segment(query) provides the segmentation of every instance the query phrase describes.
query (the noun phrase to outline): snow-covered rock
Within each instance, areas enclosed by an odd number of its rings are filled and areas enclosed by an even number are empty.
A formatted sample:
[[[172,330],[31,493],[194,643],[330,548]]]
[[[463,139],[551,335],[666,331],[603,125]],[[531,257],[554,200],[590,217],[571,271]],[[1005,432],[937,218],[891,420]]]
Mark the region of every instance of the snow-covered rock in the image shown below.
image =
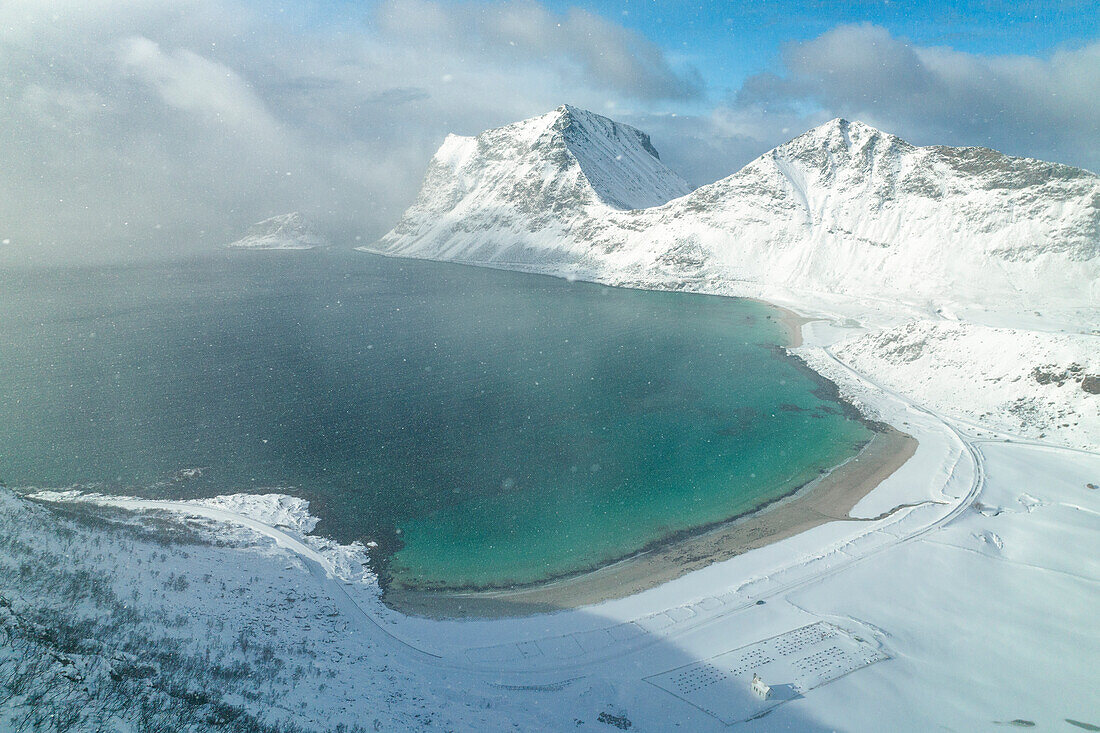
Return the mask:
[[[275,216],[252,225],[248,230],[245,236],[227,245],[227,248],[255,250],[306,250],[328,245],[326,240],[314,231],[298,212],[294,212]]]
[[[887,299],[923,307],[1077,308],[1100,300],[1100,177],[1087,171],[1032,159],[1009,157],[985,148],[918,147],[858,122],[835,119],[763,155],[733,175],[693,191],[659,162],[643,133],[575,108],[563,107],[550,114],[483,133],[476,138],[449,137],[434,157],[418,198],[399,224],[371,249],[386,254],[468,262],[569,275],[613,284],[726,292],[733,282]]]
[[[939,413],[1011,434],[1093,451],[1100,450],[1100,337],[1080,334],[1057,334],[939,322],[916,322],[847,340],[833,348],[836,357],[873,381]]]

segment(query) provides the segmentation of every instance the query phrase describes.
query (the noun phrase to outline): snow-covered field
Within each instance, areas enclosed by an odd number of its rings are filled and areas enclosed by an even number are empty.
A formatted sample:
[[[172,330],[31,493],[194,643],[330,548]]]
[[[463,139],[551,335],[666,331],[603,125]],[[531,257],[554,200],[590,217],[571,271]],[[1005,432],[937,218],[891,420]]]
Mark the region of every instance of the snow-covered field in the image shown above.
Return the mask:
[[[87,502],[35,503],[0,488],[0,731],[167,731],[210,730],[238,731],[504,729],[517,724],[530,728],[538,718],[515,705],[506,713],[507,694],[491,689],[470,689],[461,676],[430,664],[367,622],[357,604],[374,604],[374,585],[361,584],[350,594],[295,545],[282,546],[266,534],[200,515],[181,523],[179,514],[147,513],[140,522],[131,513]]]
[[[1012,329],[995,329],[965,323],[917,321],[847,340],[831,349],[839,359],[888,389],[905,393],[922,404],[959,420],[1004,433],[1100,452],[1100,338],[1094,335],[1049,333]]]

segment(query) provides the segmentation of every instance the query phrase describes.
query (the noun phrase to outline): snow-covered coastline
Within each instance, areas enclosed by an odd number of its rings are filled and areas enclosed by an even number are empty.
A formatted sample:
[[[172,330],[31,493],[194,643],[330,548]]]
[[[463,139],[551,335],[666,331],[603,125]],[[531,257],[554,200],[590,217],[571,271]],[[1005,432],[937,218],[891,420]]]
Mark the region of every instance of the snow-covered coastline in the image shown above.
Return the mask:
[[[746,718],[771,710],[753,729],[777,730],[808,725],[854,730],[884,726],[917,731],[939,723],[972,730],[999,719],[1050,720],[1053,688],[1032,679],[1060,679],[1056,691],[1066,702],[1060,716],[1089,722],[1100,716],[1086,690],[1092,653],[1100,650],[1100,637],[1088,630],[1090,587],[1100,580],[1100,566],[1045,551],[1068,540],[1095,558],[1100,492],[1084,486],[1100,469],[1096,453],[1067,453],[1054,447],[1014,443],[971,429],[861,377],[832,355],[855,329],[847,316],[807,322],[798,353],[872,414],[918,437],[918,454],[865,498],[851,514],[864,520],[831,523],[699,571],[632,597],[548,616],[476,621],[438,621],[400,616],[377,601],[377,585],[364,576],[356,582],[309,559],[326,551],[307,535],[314,523],[303,501],[285,496],[240,496],[145,507],[211,519],[232,545],[215,551],[254,579],[263,565],[295,557],[298,569],[271,587],[295,587],[296,607],[307,613],[294,624],[266,626],[264,637],[290,659],[304,618],[331,614],[357,633],[312,641],[330,660],[361,659],[363,643],[400,673],[391,687],[372,679],[372,693],[363,693],[364,674],[339,661],[330,662],[357,692],[338,705],[325,693],[293,711],[265,715],[328,728],[341,715],[352,721],[368,707],[404,728],[419,714],[458,730],[515,724],[562,730],[604,714],[631,720],[640,730],[661,730],[678,722],[699,730],[724,729],[723,715]],[[863,638],[881,661],[810,690],[800,681],[799,697],[762,708],[738,695],[740,681],[714,683],[709,712],[652,687],[665,669],[679,669],[779,634],[782,639],[824,619],[844,638]],[[988,632],[1014,641],[1006,647],[974,642],[944,649],[934,629],[961,627],[980,640]],[[1012,589],[1015,613],[991,618],[985,602]],[[960,680],[983,679],[991,665],[1000,671],[994,684],[964,691]],[[247,594],[217,612],[228,617],[246,615]],[[853,705],[853,698],[871,696],[890,701],[890,709]],[[435,689],[414,704],[401,701],[399,690]],[[192,577],[198,570],[182,559],[171,573]],[[1033,569],[1024,585],[1014,583],[1020,562]],[[950,703],[934,710],[919,702],[930,694]],[[539,717],[532,718],[529,695],[540,694]],[[708,664],[729,679],[721,656]],[[82,497],[105,508],[113,498]],[[1028,478],[1038,472],[1048,479],[1038,486]],[[279,538],[283,534],[302,542],[304,549]],[[1062,632],[1067,628],[1082,630],[1068,640]],[[470,708],[471,699],[493,702]],[[1030,613],[1045,619],[1037,628]],[[55,494],[40,499],[78,498]]]
[[[608,725],[639,730],[898,730],[1093,727],[1100,725],[1094,660],[1100,653],[1100,629],[1094,621],[1100,570],[1100,456],[1094,383],[1100,339],[1091,300],[1051,299],[1041,309],[955,297],[898,302],[877,291],[832,293],[814,285],[729,279],[727,270],[700,266],[690,242],[656,270],[513,247],[514,261],[497,252],[463,250],[477,232],[474,215],[470,239],[457,238],[452,249],[404,254],[593,280],[612,285],[751,296],[791,309],[807,319],[796,354],[867,414],[917,438],[915,455],[856,504],[848,519],[828,522],[625,598],[548,614],[484,620],[435,620],[401,615],[381,604],[358,547],[333,547],[310,535],[316,523],[300,498],[238,495],[189,502],[163,502],[50,491],[29,500],[0,487],[0,682],[23,674],[33,681],[0,706],[0,729],[39,705],[28,691],[45,689],[69,709],[100,711],[121,731],[142,727],[110,694],[117,677],[179,716],[175,729],[196,729],[229,706],[241,720],[322,730],[357,724],[391,730],[606,729]],[[585,120],[585,126],[644,151],[648,140]],[[768,702],[748,695],[748,680],[758,671],[777,693]],[[630,186],[604,180],[602,191],[625,208]],[[219,690],[183,673],[194,668],[221,674]],[[634,171],[670,183],[654,162]],[[455,161],[468,162],[469,146],[452,143]],[[59,640],[39,632],[50,624],[66,630]],[[930,155],[885,140],[905,156]],[[177,650],[171,659],[157,656],[157,644]],[[1085,179],[1060,177],[1071,189]],[[836,243],[835,232],[814,243]],[[118,617],[123,630],[102,623]]]
[[[1100,651],[1100,636],[1093,632],[1064,635],[1061,628],[1081,629],[1091,611],[1087,599],[1100,574],[1091,561],[1081,573],[1076,571],[1079,548],[1096,548],[1098,470],[1097,396],[1087,389],[1100,345],[1096,310],[1082,305],[1034,310],[972,303],[945,307],[714,278],[654,279],[571,264],[458,260],[464,264],[519,270],[620,286],[752,297],[784,307],[810,320],[803,328],[804,344],[793,352],[831,381],[866,414],[917,435],[924,451],[857,505],[852,517],[874,517],[909,504],[898,524],[829,543],[840,522],[697,572],[626,601],[635,613],[656,596],[667,606],[660,623],[705,659],[719,633],[677,628],[685,616],[705,627],[714,621],[699,609],[715,605],[714,596],[698,594],[730,577],[749,578],[737,590],[783,600],[816,618],[812,608],[829,608],[828,618],[872,623],[875,638],[906,661],[894,675],[877,666],[862,684],[852,678],[806,707],[806,714],[773,712],[757,729],[815,726],[847,730],[882,728],[922,730],[941,725],[972,730],[1001,722],[1030,725],[1054,714],[1043,694],[1060,695],[1067,703],[1058,720],[1096,721],[1100,712],[1083,686],[1040,685],[1046,692],[1020,682],[1041,675],[1090,677],[1087,649]],[[900,359],[878,343],[920,332],[928,354],[950,354],[951,359]],[[930,490],[932,476],[956,481],[972,473],[972,492],[954,495]],[[855,701],[873,697],[889,701],[895,712],[868,712]],[[1002,615],[986,601],[1011,592],[1016,612]],[[966,629],[972,643],[944,646],[944,629]],[[1063,557],[1044,548],[1066,546],[1065,528],[1078,550]],[[996,682],[973,690],[973,681],[987,679],[990,666],[997,667]],[[1052,391],[1051,399],[1036,398],[1028,379]],[[1014,564],[1028,565],[1026,587],[1019,586]],[[928,418],[948,433],[915,429]],[[915,702],[932,698],[950,701],[947,709]],[[1027,420],[1020,420],[1019,397],[1030,404]],[[945,513],[926,525],[916,517],[938,511]],[[891,617],[896,628],[888,630],[878,624],[877,618]],[[620,608],[613,602],[596,607],[605,612]],[[998,388],[1016,385],[1009,399]],[[720,686],[713,695],[731,694],[732,688]],[[1000,715],[1009,708],[1030,714]],[[900,611],[913,596],[912,612]],[[990,639],[1014,639],[1007,647]],[[1030,517],[1039,506],[1046,517]],[[1031,616],[1045,618],[1037,628]]]
[[[312,561],[324,569],[327,576],[343,582],[359,584],[373,592],[378,592],[377,579],[369,570],[365,546],[360,543],[343,544],[312,533],[319,520],[309,512],[309,502],[302,498],[281,493],[241,493],[189,500],[157,500],[71,490],[40,490],[27,494],[28,498],[43,502],[85,503],[140,512],[161,511],[187,517],[211,520],[210,530],[213,536],[237,541],[258,534],[274,540],[276,544]]]
[[[720,715],[749,717],[770,708],[753,729],[778,730],[810,724],[852,731],[885,725],[916,731],[938,723],[970,729],[998,720],[1050,720],[1052,688],[1033,679],[1061,679],[1056,692],[1066,701],[1061,716],[1089,722],[1099,715],[1086,691],[1091,653],[1100,649],[1100,637],[1088,631],[1090,587],[1100,580],[1100,566],[1044,550],[1068,541],[1095,558],[1100,492],[1084,486],[1100,469],[1100,456],[1011,442],[957,424],[861,377],[831,356],[854,329],[843,318],[808,322],[799,353],[872,414],[915,435],[920,442],[917,455],[858,504],[852,516],[870,518],[895,509],[887,519],[831,523],[696,572],[630,598],[548,616],[480,621],[435,621],[400,616],[379,603],[372,579],[310,569],[311,553],[326,553],[308,534],[314,522],[302,500],[280,495],[222,497],[212,500],[143,506],[212,520],[231,546],[215,550],[254,579],[263,565],[294,557],[300,569],[271,587],[294,587],[299,610],[330,615],[358,630],[354,637],[330,636],[314,643],[332,660],[355,658],[348,645],[367,644],[399,672],[399,683],[364,695],[362,672],[332,661],[358,692],[336,708],[353,717],[369,706],[405,727],[416,709],[459,730],[516,723],[558,730],[606,713],[630,719],[642,731],[689,723],[698,730],[725,729],[722,720],[653,687],[652,675],[780,634],[780,639],[823,619],[851,637],[867,640],[883,660],[773,707],[755,708],[724,681],[707,697]],[[944,648],[935,629],[961,627],[978,640],[992,634],[1014,641],[1005,647],[976,642]],[[334,699],[324,694],[283,719],[324,726]],[[305,632],[294,624],[269,626],[263,636],[282,650]],[[1000,617],[984,605],[1010,587],[1016,612]],[[424,683],[437,692],[412,707],[393,696],[398,689],[421,689]],[[1000,671],[993,683],[962,691],[960,680],[985,679],[991,665]],[[228,617],[246,613],[247,594],[217,612]],[[871,695],[890,702],[890,709],[853,705],[853,699]],[[198,570],[182,559],[171,573],[192,577]],[[950,702],[933,710],[919,702],[928,694]],[[539,720],[530,717],[533,689],[541,698]],[[493,700],[489,708],[469,709],[468,700]],[[307,550],[276,538],[281,533],[300,540]],[[82,496],[106,508],[115,498]],[[1019,572],[1029,573],[1024,586],[1013,581]],[[1037,485],[1028,478],[1038,472],[1048,479]],[[39,498],[73,499],[59,493]],[[1066,648],[1055,659],[1047,650]],[[725,670],[720,658],[707,664]],[[1080,630],[1066,639],[1063,629]]]

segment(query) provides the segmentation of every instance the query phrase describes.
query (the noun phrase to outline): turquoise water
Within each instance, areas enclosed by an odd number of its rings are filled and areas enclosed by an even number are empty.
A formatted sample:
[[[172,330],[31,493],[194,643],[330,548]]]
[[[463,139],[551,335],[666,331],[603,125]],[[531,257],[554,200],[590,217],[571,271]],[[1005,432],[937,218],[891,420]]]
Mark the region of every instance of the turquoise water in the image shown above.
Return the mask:
[[[727,519],[780,496],[853,454],[871,433],[844,412],[817,379],[777,348],[784,336],[773,308],[737,299],[625,290],[522,274],[338,252],[217,253],[178,262],[99,268],[58,268],[0,272],[0,479],[13,486],[81,486],[154,496],[189,497],[274,488],[308,498],[326,536],[379,542],[376,559],[390,582],[419,587],[499,586],[533,582],[598,566],[684,531]],[[179,470],[203,466],[201,478],[182,479]]]

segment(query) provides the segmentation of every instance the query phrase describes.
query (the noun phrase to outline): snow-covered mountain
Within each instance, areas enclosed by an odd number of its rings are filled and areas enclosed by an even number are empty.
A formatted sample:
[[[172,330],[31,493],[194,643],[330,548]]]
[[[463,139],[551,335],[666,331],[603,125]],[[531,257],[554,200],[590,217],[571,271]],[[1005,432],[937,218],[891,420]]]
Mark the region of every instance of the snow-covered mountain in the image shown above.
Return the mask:
[[[574,263],[589,245],[584,232],[616,212],[653,207],[690,192],[690,186],[662,163],[645,132],[566,104],[545,115],[486,131],[475,137],[448,136],[431,161],[416,203],[406,211],[400,223],[377,244],[376,249],[392,254],[436,259]]]
[[[924,306],[1080,307],[1100,301],[1100,177],[1087,171],[1032,159],[1009,157],[985,148],[918,147],[858,122],[835,119],[763,155],[733,175],[693,191],[660,163],[643,133],[582,110],[564,106],[547,115],[483,133],[476,138],[449,137],[434,158],[417,201],[398,226],[371,249],[387,254],[461,261],[550,272],[617,284],[729,292],[732,282],[882,298]]]
[[[245,236],[225,246],[235,249],[264,250],[295,250],[312,249],[328,245],[326,240],[314,231],[297,211],[272,217],[254,224],[250,226]]]

